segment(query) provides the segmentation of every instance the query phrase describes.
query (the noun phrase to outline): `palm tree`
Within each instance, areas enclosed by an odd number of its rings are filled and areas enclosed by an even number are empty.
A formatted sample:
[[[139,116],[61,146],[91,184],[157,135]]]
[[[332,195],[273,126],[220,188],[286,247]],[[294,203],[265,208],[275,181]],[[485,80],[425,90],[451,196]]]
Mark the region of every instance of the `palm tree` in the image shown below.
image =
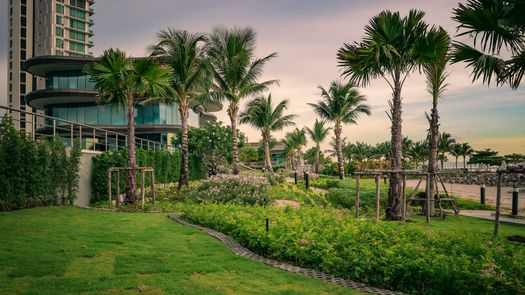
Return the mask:
[[[315,144],[315,173],[319,173],[319,168],[320,154],[321,152],[320,147],[321,143],[325,140],[328,135],[328,134],[331,129],[330,127],[325,127],[325,122],[323,121],[316,120],[314,124],[313,129],[306,127],[306,131],[312,140]]]
[[[450,38],[444,29],[440,28],[438,29],[432,28],[428,34],[430,41],[438,45],[444,50],[440,50],[441,56],[433,63],[426,63],[423,68],[426,78],[427,91],[432,97],[432,105],[430,118],[427,114],[429,122],[428,138],[429,158],[428,173],[429,171],[429,191],[427,195],[430,199],[428,203],[430,206],[430,214],[435,215],[434,193],[435,189],[435,179],[438,168],[438,155],[439,125],[438,101],[445,91],[448,86],[447,79],[449,75],[446,71],[446,67],[449,60],[448,52],[447,51],[450,45]]]
[[[425,156],[428,154],[428,148],[426,142],[422,141],[418,141],[418,142],[413,143],[407,151],[407,155],[414,163],[417,170],[419,167],[419,163],[424,161]]]
[[[344,179],[344,162],[342,150],[342,144],[341,137],[343,124],[357,124],[357,119],[363,114],[370,115],[370,110],[369,106],[363,103],[367,99],[362,95],[360,95],[357,89],[351,83],[343,83],[339,81],[333,81],[327,90],[320,86],[322,100],[319,100],[316,104],[309,103],[309,105],[313,107],[316,114],[322,118],[322,119],[334,122],[334,132],[336,139],[336,146],[339,174],[340,179]]]
[[[283,100],[274,108],[272,102],[271,93],[267,97],[261,96],[254,99],[249,102],[248,103],[245,110],[239,114],[240,122],[242,124],[248,124],[261,131],[262,138],[264,149],[264,158],[266,171],[273,172],[272,163],[270,156],[270,147],[269,147],[272,131],[279,131],[286,127],[294,125],[293,118],[297,116],[293,114],[285,115],[283,114],[288,105],[288,100]]]
[[[458,143],[453,143],[450,148],[449,152],[455,159],[455,168],[457,172],[458,170],[458,158],[461,156],[462,152],[462,144]]]
[[[464,167],[462,168],[466,169],[466,158],[467,156],[471,156],[474,152],[474,151],[470,145],[471,144],[466,143],[462,143],[462,146],[460,156],[462,156],[463,160]]]
[[[375,148],[375,153],[376,153],[378,157],[383,158],[386,160],[390,160],[390,155],[391,149],[390,142],[386,141],[387,142],[378,143]]]
[[[235,28],[231,29],[221,28],[215,28],[210,38],[209,59],[214,82],[212,89],[216,98],[220,100],[226,100],[229,104],[227,112],[231,122],[232,134],[233,174],[239,174],[239,160],[237,120],[240,103],[242,99],[258,94],[267,90],[269,86],[278,82],[277,80],[270,80],[262,82],[258,82],[265,64],[278,55],[275,52],[262,58],[255,58],[255,54],[256,32],[251,28]]]
[[[442,133],[439,138],[438,146],[439,156],[438,156],[440,160],[441,164],[441,170],[445,169],[444,168],[444,161],[446,160],[446,156],[445,154],[450,152],[452,145],[456,142],[449,133]]]
[[[424,64],[430,63],[436,60],[436,56],[441,56],[440,49],[436,44],[427,41],[428,25],[423,21],[424,11],[411,10],[408,15],[401,19],[399,12],[384,11],[372,18],[365,28],[365,37],[359,42],[352,44],[345,44],[338,52],[339,66],[344,67],[343,75],[349,77],[351,82],[367,87],[373,79],[382,78],[387,82],[392,91],[392,99],[389,103],[390,107],[390,118],[392,123],[391,132],[391,169],[396,170],[402,169],[402,141],[401,92],[404,83],[409,74],[418,69]],[[401,194],[402,190],[400,174],[391,173],[388,202],[386,210],[386,220],[402,220],[402,201]]]
[[[297,128],[291,132],[287,133],[282,141],[281,141],[285,147],[284,153],[287,157],[291,165],[292,170],[297,170],[302,154],[302,149],[306,144],[306,134],[304,129],[299,129]]]
[[[170,92],[171,70],[161,66],[155,61],[149,58],[135,60],[127,57],[126,54],[118,49],[109,49],[104,51],[103,55],[96,61],[87,65],[84,70],[86,74],[90,75],[98,92],[98,103],[107,105],[111,108],[127,108],[128,137],[127,135],[128,171],[125,203],[134,204],[136,200],[136,186],[135,171],[136,167],[135,146],[135,107],[141,100],[150,97],[164,97]]]
[[[473,81],[482,77],[484,83],[490,84],[494,75],[498,85],[508,84],[515,89],[519,86],[525,72],[525,23],[524,19],[525,9],[525,2],[521,0],[468,0],[465,4],[459,3],[458,8],[453,10],[453,20],[459,22],[457,28],[460,33],[456,36],[469,36],[473,38],[473,46],[458,42],[453,42],[453,52],[452,63],[466,62],[468,67],[472,68]],[[504,47],[511,52],[501,52]],[[510,56],[505,61],[504,56]]]
[[[205,98],[209,81],[207,68],[205,43],[207,39],[205,35],[198,33],[193,34],[186,31],[169,28],[161,31],[157,34],[158,42],[149,48],[152,56],[157,58],[164,64],[171,67],[173,75],[171,83],[174,90],[172,95],[166,99],[166,103],[177,103],[181,118],[181,169],[178,188],[189,185],[189,160],[188,137],[188,123],[189,109],[199,103]]]

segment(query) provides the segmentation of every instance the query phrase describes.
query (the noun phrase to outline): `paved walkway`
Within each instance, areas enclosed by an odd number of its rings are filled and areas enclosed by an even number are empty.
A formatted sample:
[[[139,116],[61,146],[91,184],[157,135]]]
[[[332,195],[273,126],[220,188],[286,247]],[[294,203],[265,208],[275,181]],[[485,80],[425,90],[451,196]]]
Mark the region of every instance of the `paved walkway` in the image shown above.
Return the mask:
[[[475,201],[480,202],[480,186],[478,185],[457,184],[445,183],[445,185],[449,193],[460,196],[463,198],[470,199]],[[502,204],[503,211],[509,211],[507,209],[511,208],[512,204],[512,187],[502,187]],[[486,193],[486,202],[487,204],[495,206],[496,200],[496,187],[486,187],[485,191]],[[525,216],[525,191],[520,191],[519,204],[519,211],[520,215]],[[407,187],[411,187],[414,188],[417,184],[419,180],[412,179],[414,180],[407,180]],[[419,187],[420,190],[424,190],[425,186],[424,180]]]
[[[237,255],[251,259],[285,271],[301,274],[323,281],[336,284],[344,287],[351,288],[364,292],[385,295],[401,295],[403,293],[372,287],[365,284],[345,279],[335,277],[335,276],[318,271],[304,268],[281,262],[262,257],[252,252],[239,244],[232,238],[222,233],[208,228],[193,224],[175,215],[171,215],[170,218],[184,225],[196,228],[202,230],[223,243]]]
[[[495,219],[495,215],[494,217],[495,212],[491,211],[483,210],[460,210],[460,215],[478,218],[494,221]],[[500,216],[500,222],[505,223],[507,223],[525,225],[525,219],[521,219],[508,217]]]

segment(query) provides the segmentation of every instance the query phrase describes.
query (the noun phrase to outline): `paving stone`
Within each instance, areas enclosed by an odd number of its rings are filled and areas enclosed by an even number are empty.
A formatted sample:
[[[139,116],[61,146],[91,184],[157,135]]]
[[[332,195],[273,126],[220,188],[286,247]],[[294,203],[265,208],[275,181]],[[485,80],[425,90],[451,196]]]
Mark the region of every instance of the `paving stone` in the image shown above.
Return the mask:
[[[289,272],[301,274],[320,280],[331,283],[369,293],[384,295],[402,295],[403,293],[374,287],[358,282],[336,277],[326,273],[289,264],[262,257],[252,252],[239,244],[232,238],[220,232],[191,223],[177,216],[172,215],[168,217],[176,221],[181,224],[199,229],[207,233],[211,236],[217,239],[229,247],[236,255],[251,258],[251,259],[279,269],[285,270]]]

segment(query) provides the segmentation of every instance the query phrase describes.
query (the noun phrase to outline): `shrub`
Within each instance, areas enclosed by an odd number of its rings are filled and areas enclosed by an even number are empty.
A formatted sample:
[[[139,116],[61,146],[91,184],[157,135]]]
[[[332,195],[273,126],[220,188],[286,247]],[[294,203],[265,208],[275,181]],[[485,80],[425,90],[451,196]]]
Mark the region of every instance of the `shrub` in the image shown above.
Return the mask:
[[[352,218],[345,210],[325,209],[318,207],[285,208],[209,204],[207,205],[181,205],[182,216],[192,222],[215,229],[233,237],[240,243],[258,254],[282,261],[287,261],[308,268],[313,268],[339,276],[377,286],[409,293],[440,294],[522,294],[525,290],[525,267],[523,263],[525,256],[525,248],[521,245],[511,244],[501,239],[493,240],[479,233],[471,233],[467,236],[454,232],[436,234],[413,225],[387,222],[379,222]],[[269,226],[270,232],[265,232],[265,218],[270,220]]]
[[[323,193],[315,192],[311,191],[307,191],[293,184],[288,183],[284,183],[279,185],[270,187],[268,191],[269,200],[292,200],[300,202],[302,205],[317,206],[327,206],[328,202],[326,198]]]
[[[269,183],[265,177],[258,176],[234,175],[218,175],[210,178],[210,180],[204,182],[191,191],[187,200],[192,203],[228,203],[248,205],[264,205],[267,201],[267,190]]]

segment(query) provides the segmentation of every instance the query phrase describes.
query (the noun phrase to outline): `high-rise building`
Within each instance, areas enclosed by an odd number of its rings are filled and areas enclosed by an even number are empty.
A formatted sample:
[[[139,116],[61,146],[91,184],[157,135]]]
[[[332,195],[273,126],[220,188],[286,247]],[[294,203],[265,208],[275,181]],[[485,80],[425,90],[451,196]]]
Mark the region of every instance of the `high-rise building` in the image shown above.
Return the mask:
[[[90,56],[93,43],[90,39],[93,35],[93,21],[90,17],[95,13],[92,7],[94,0],[8,0],[9,28],[8,93],[8,105],[13,108],[28,111],[34,110],[26,104],[26,94],[38,88],[42,88],[45,82],[43,78],[37,78],[24,71],[23,65],[26,60],[32,57],[44,55]],[[33,119],[28,115],[23,116],[16,112],[12,114],[13,122],[18,129],[26,131],[32,131]]]

